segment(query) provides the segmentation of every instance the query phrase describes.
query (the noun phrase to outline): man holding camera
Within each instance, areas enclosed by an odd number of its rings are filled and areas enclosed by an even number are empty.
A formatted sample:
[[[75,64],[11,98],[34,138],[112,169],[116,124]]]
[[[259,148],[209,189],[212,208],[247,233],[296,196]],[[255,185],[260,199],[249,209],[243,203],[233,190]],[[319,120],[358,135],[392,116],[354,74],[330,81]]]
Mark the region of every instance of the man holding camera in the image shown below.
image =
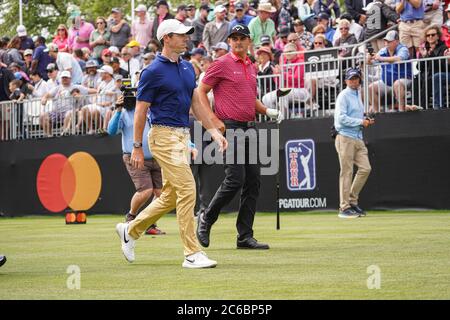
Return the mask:
[[[371,170],[371,168],[368,157],[368,151],[363,140],[363,128],[366,128],[374,124],[374,119],[370,117],[364,118],[364,108],[359,90],[361,85],[361,74],[359,69],[351,68],[346,71],[345,78],[347,88],[342,91],[337,97],[335,114],[334,115],[334,126],[337,132],[335,143],[336,150],[339,158],[340,168],[339,186],[340,194],[340,201],[339,218],[355,218],[367,215],[358,205],[359,194],[366,182]],[[353,170],[354,164],[359,168],[353,180]]]
[[[108,125],[108,135],[114,135],[120,132],[122,135],[122,140],[123,162],[135,186],[136,191],[131,200],[130,209],[125,218],[127,222],[134,220],[140,209],[153,195],[156,199],[161,194],[162,182],[161,169],[157,162],[153,157],[149,149],[147,141],[143,140],[144,164],[143,168],[134,168],[130,163],[130,159],[133,148],[134,119],[135,109],[135,101],[124,103],[124,96],[120,95],[116,102],[116,109],[114,114]],[[160,235],[166,233],[157,228],[156,224],[153,224],[144,232],[149,235]],[[146,122],[143,135],[147,135],[150,127]]]

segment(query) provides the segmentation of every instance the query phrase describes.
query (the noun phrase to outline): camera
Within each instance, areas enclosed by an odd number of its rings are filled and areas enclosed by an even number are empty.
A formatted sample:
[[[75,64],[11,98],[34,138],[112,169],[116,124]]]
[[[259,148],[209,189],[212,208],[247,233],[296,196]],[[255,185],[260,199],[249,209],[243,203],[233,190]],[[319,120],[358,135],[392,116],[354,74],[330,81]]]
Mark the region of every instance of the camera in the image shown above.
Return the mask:
[[[131,86],[131,81],[128,79],[124,79],[122,82],[123,84],[120,89],[124,98],[123,101],[123,107],[128,110],[132,110],[135,108],[136,104],[136,94],[137,88]]]
[[[370,112],[366,114],[365,119],[370,120],[375,120],[376,113],[374,112]]]

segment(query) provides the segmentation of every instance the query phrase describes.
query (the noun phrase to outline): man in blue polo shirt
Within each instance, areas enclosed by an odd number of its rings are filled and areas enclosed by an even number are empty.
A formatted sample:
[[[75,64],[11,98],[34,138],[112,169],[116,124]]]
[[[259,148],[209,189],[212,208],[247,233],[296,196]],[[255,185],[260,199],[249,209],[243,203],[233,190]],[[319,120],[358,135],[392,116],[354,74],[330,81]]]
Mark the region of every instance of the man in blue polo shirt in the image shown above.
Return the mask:
[[[36,47],[33,53],[31,69],[34,71],[37,70],[42,78],[46,81],[48,80],[47,66],[51,63],[54,63],[55,61],[46,51],[45,53],[46,48],[45,43],[45,38],[41,36],[38,36],[35,43]]]
[[[392,102],[384,96],[393,94],[397,101],[399,111],[409,110],[410,106],[406,106],[406,90],[412,81],[412,69],[411,62],[404,62],[410,59],[409,52],[407,47],[400,43],[397,30],[390,30],[384,38],[385,46],[377,54],[368,56],[368,64],[381,64],[381,80],[374,82],[369,85],[369,104],[372,108],[372,110],[378,112],[381,101]]]
[[[217,266],[217,262],[209,259],[200,248],[195,234],[194,211],[196,197],[195,188],[195,183],[189,163],[188,142],[190,138],[189,131],[189,111],[191,107],[194,114],[210,132],[212,137],[219,145],[219,151],[226,149],[227,143],[225,138],[217,128],[224,130],[224,125],[212,112],[210,107],[201,103],[196,92],[195,73],[191,64],[179,58],[185,50],[190,35],[194,31],[194,27],[186,26],[176,19],[169,19],[162,22],[157,31],[157,39],[161,42],[163,47],[162,51],[151,65],[143,70],[137,92],[137,99],[134,122],[134,137],[133,150],[131,156],[131,164],[135,167],[141,168],[144,163],[144,153],[142,149],[142,141],[148,108],[150,107],[149,119],[152,125],[148,138],[148,142],[154,157],[162,168],[163,186],[161,196],[144,209],[130,224],[120,223],[116,226],[116,230],[121,240],[122,251],[127,261],[133,262],[135,242],[147,228],[165,214],[176,208],[181,239],[183,243],[185,259],[182,266],[186,268],[209,268]]]

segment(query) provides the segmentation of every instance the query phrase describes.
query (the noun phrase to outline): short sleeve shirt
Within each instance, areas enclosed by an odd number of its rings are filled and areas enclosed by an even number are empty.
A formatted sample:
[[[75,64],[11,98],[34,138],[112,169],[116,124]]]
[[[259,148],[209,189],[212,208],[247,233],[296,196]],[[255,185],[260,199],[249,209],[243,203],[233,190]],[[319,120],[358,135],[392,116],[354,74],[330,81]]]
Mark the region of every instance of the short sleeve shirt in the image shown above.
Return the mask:
[[[196,86],[195,73],[192,65],[188,61],[181,60],[174,62],[159,54],[149,67],[145,68],[142,72],[137,91],[137,100],[147,102],[151,104],[149,111],[149,119],[152,124],[156,124],[177,127],[189,127],[189,112],[191,105],[193,93]]]
[[[257,90],[257,70],[248,57],[244,61],[232,53],[228,53],[214,62],[207,70],[202,82],[212,87],[215,101],[215,112],[219,119],[223,120],[246,121],[252,121],[255,119]]]
[[[131,33],[131,29],[128,23],[124,23],[121,28],[117,33],[115,33],[110,30],[111,36],[111,45],[114,46],[118,47],[120,49],[124,47],[128,42],[129,37],[130,39]],[[110,26],[114,26],[117,23],[113,22]]]

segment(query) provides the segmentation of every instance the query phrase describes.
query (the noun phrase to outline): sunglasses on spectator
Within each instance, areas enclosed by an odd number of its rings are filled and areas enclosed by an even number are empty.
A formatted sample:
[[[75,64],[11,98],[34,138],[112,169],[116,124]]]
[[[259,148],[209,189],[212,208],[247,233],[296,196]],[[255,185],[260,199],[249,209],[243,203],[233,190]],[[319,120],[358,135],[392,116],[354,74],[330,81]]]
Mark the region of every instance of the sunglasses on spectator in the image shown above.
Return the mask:
[[[248,37],[243,36],[232,36],[230,37],[232,41],[236,41],[241,40],[239,41],[243,41]]]
[[[56,31],[65,31],[65,29],[59,29]]]
[[[437,35],[437,33],[431,33],[433,34],[428,34],[425,36],[429,37],[433,37]]]

